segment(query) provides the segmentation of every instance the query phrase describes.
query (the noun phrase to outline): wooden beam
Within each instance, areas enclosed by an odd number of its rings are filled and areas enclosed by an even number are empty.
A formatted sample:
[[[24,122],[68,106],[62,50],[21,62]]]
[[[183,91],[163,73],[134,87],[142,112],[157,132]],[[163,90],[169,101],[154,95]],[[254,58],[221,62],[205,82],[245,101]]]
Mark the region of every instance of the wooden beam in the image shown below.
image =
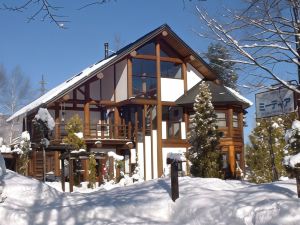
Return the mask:
[[[161,177],[163,173],[163,167],[162,148],[162,113],[161,94],[161,79],[160,56],[160,45],[158,41],[156,44],[156,62],[157,82],[157,160],[158,162],[157,163],[158,177]]]
[[[132,60],[133,59],[129,58],[127,60],[127,98],[130,99],[128,98],[132,97]]]
[[[182,60],[178,58],[166,57],[160,57],[160,61],[172,62],[177,63],[183,63],[183,61]],[[141,59],[152,60],[156,60],[157,56],[149,55],[137,55],[131,58]]]
[[[188,87],[187,86],[187,68],[186,63],[183,63],[182,66],[182,77],[184,81],[184,94],[188,93],[187,92]]]
[[[61,134],[60,123],[60,116],[59,109],[59,105],[56,101],[55,106],[55,139],[60,139]]]
[[[61,183],[63,192],[65,192],[65,180],[64,165],[64,158],[61,158]]]
[[[118,136],[118,131],[119,131],[118,127],[120,124],[120,122],[119,111],[117,107],[115,107],[114,110],[114,137],[117,138],[118,138],[119,134]]]
[[[234,109],[230,108],[228,110],[228,135],[229,137],[233,137],[233,110]]]
[[[230,170],[232,177],[233,178],[235,174],[235,153],[234,146],[230,145],[232,146],[229,146],[228,157],[229,155],[229,162]]]

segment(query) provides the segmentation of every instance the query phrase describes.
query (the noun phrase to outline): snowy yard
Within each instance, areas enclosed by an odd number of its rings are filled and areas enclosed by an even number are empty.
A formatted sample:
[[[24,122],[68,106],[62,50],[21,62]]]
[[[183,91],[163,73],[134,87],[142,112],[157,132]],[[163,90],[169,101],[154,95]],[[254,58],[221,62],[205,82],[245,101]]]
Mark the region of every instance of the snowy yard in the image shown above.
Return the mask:
[[[2,177],[3,194],[6,198],[4,202],[0,204],[0,223],[5,225],[32,224],[149,224],[278,224],[283,225],[300,224],[300,201],[297,197],[295,181],[293,180],[261,185],[255,185],[239,181],[227,181],[216,179],[193,178],[185,177],[179,179],[180,185],[180,197],[174,204],[170,198],[170,179],[159,179],[124,187],[116,187],[110,190],[101,189],[90,193],[63,193],[39,181],[19,175],[7,170],[7,174]]]

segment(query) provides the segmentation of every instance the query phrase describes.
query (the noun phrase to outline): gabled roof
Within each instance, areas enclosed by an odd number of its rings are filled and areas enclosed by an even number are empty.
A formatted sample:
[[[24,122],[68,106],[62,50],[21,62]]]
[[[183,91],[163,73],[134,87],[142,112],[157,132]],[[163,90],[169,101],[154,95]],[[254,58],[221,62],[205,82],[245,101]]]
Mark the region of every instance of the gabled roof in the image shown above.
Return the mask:
[[[142,46],[149,41],[158,36],[161,35],[167,43],[174,47],[175,44],[177,50],[183,58],[187,58],[192,55],[196,59],[189,62],[196,69],[204,75],[209,80],[215,80],[217,76],[205,61],[192,49],[178,36],[177,36],[167,24],[165,24],[143,36],[134,42],[126,46],[115,53],[108,58],[100,61],[92,65],[66,81],[54,88],[49,91],[34,101],[22,108],[6,120],[9,121],[17,117],[31,112],[41,106],[46,105],[57,100],[61,98],[65,95],[70,91],[76,88],[89,79],[97,74],[120,60],[129,54],[136,49]],[[168,35],[163,37],[161,33],[166,30]]]
[[[243,109],[250,107],[253,103],[241,95],[236,91],[228,87],[221,85],[215,83],[210,81],[207,81],[210,90],[212,95],[212,103],[215,105],[219,105],[232,104],[241,105]],[[195,99],[199,92],[199,84],[201,81],[193,87],[185,94],[176,100],[177,105],[190,105],[194,103]]]

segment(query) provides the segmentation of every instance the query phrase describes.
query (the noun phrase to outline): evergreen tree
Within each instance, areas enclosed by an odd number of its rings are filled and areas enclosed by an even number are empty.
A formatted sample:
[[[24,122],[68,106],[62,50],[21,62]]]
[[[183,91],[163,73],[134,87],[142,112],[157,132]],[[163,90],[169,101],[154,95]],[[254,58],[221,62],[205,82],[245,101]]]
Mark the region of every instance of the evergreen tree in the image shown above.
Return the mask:
[[[199,93],[196,97],[195,101],[194,106],[195,115],[191,119],[192,128],[189,137],[189,141],[192,146],[189,150],[187,155],[190,162],[192,163],[190,172],[193,176],[202,177],[220,177],[220,152],[218,148],[219,140],[220,136],[216,124],[216,115],[213,106],[211,102],[212,97],[207,84],[203,82],[199,86]]]
[[[274,162],[278,177],[282,176],[286,176],[286,171],[282,163],[284,155],[285,144],[284,135],[286,130],[291,124],[296,115],[295,114],[291,114],[278,117],[276,117],[261,119],[257,122],[257,125],[252,132],[249,137],[251,144],[246,147],[246,163],[249,167],[250,172],[248,175],[248,179],[252,182],[258,183],[271,182],[274,178],[274,172],[272,169],[272,165],[271,150],[274,154]]]
[[[220,79],[223,81],[224,85],[229,87],[235,90],[237,90],[237,85],[238,75],[236,72],[235,63],[230,61],[231,57],[227,47],[219,43],[213,44],[213,43],[208,46],[208,51],[205,55],[209,61],[209,66],[218,74]]]

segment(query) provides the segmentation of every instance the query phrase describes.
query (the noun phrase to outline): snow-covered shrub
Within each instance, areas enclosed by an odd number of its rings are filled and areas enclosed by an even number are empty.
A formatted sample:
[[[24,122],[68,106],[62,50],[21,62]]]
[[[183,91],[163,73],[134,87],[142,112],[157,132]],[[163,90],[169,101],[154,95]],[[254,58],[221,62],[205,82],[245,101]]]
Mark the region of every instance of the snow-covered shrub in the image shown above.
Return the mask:
[[[284,115],[277,117],[267,118],[261,119],[257,122],[256,126],[253,130],[249,136],[250,141],[250,145],[246,146],[246,163],[248,166],[247,179],[252,182],[259,183],[270,182],[275,179],[274,170],[276,169],[277,174],[277,178],[287,175],[285,167],[282,165],[282,161],[285,154],[284,148],[285,144],[284,136],[286,128],[291,126],[291,121],[295,118],[295,114],[288,115]],[[274,156],[274,163],[275,167],[272,171],[272,157],[271,153],[273,150]]]
[[[31,146],[30,135],[28,131],[24,131],[21,136],[21,140],[20,144],[15,146],[13,150],[13,152],[15,152],[20,155],[17,161],[17,172],[23,175],[27,175],[27,171],[29,160],[30,154],[32,150]]]
[[[286,131],[285,138],[285,140],[287,144],[284,149],[286,156],[284,157],[283,164],[288,168],[286,169],[291,170],[295,168],[296,167],[300,167],[300,121],[296,120],[292,123],[292,128]]]

